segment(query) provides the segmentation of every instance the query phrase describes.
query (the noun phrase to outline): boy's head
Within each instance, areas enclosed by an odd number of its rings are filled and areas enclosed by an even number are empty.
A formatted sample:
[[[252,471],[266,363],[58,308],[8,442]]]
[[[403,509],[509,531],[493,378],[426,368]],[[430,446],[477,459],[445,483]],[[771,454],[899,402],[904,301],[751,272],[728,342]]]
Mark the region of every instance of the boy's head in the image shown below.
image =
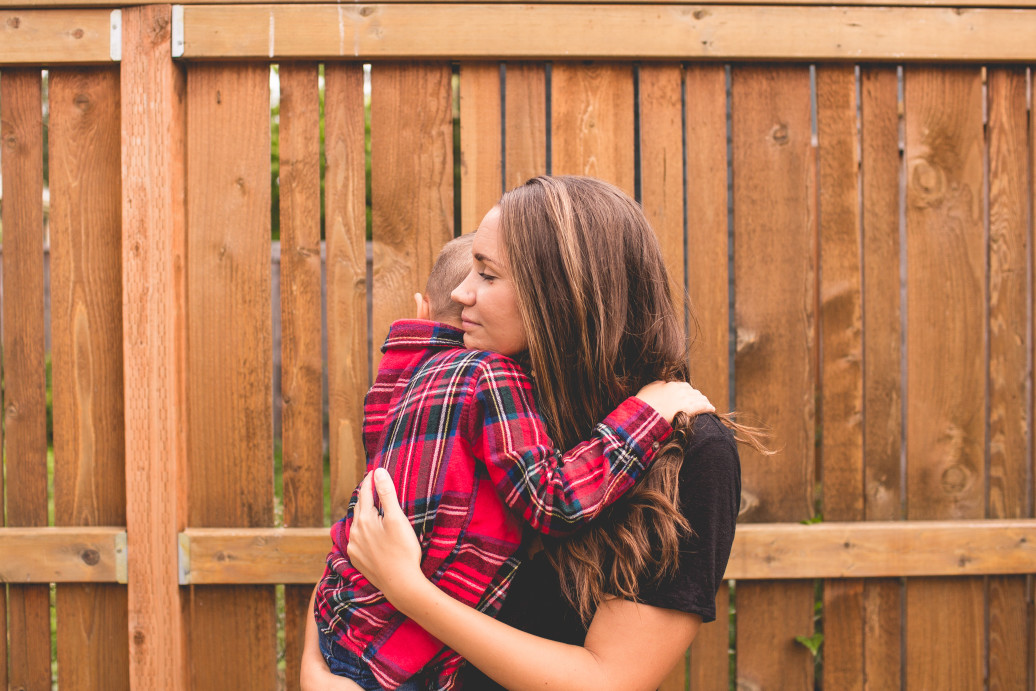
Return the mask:
[[[450,294],[464,279],[472,268],[471,250],[474,233],[468,233],[450,241],[443,246],[435,262],[428,279],[423,299],[427,306],[428,318],[460,328],[462,306],[451,299]]]

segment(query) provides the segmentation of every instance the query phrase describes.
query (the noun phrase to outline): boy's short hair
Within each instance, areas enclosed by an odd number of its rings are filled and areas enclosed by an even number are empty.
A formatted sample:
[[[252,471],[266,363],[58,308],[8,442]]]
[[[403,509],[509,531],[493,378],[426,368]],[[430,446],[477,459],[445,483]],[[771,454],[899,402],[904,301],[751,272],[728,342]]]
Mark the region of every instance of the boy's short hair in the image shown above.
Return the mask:
[[[425,295],[428,299],[431,319],[438,321],[459,320],[463,306],[453,301],[450,296],[453,290],[461,283],[472,268],[473,262],[471,250],[475,233],[467,233],[451,240],[443,246],[433,266],[427,282]]]

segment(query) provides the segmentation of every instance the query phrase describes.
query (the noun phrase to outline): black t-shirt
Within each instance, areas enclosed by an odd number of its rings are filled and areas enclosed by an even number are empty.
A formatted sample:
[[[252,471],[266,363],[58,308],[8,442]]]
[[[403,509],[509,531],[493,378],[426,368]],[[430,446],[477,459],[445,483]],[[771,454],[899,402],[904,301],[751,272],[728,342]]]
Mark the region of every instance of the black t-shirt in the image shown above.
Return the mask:
[[[682,540],[679,568],[673,577],[659,584],[642,586],[639,600],[645,604],[697,614],[707,623],[716,619],[715,597],[727,565],[740,501],[740,462],[733,435],[714,415],[698,415],[680,473],[681,509],[695,533]],[[540,552],[523,563],[508,591],[508,595],[498,618],[510,625],[538,636],[576,645],[583,645],[586,633],[578,615],[561,593],[558,577],[544,554]],[[464,690],[478,691],[502,688],[468,664],[461,675]]]

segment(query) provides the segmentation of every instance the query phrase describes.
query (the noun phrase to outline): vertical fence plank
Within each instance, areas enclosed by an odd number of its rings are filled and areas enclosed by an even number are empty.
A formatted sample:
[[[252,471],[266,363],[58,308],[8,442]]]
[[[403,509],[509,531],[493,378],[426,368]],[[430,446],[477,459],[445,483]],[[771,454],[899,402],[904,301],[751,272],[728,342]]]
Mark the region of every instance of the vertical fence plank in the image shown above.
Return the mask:
[[[50,122],[49,139],[51,210],[51,313],[54,428],[54,485],[56,525],[125,525],[124,410],[123,406],[120,181],[119,73],[110,69],[56,69],[50,71]],[[61,683],[74,688],[120,689],[129,687],[126,587],[112,584],[62,585],[57,588],[57,649]]]
[[[320,526],[323,522],[323,408],[321,335],[320,140],[319,67],[317,63],[282,63],[279,70],[280,88],[279,172],[280,186],[282,370],[283,413],[282,462],[284,527]],[[311,587],[287,585],[285,589],[285,688],[297,690],[305,622]]]
[[[8,526],[47,526],[47,450],[45,382],[43,222],[42,192],[43,178],[43,144],[41,71],[37,68],[5,69],[0,80],[0,138],[3,144],[2,174],[4,182],[3,225],[4,231],[3,334],[5,401],[6,512]],[[42,688],[50,686],[50,647],[49,586],[45,585],[8,585],[9,687]]]
[[[642,203],[645,214],[659,239],[670,280],[670,288],[678,313],[682,313],[685,304],[686,282],[684,259],[684,222],[682,96],[682,70],[680,64],[644,64],[640,70],[640,87],[639,98],[641,163]],[[682,660],[670,673],[660,688],[664,691],[681,691],[687,687],[686,663]]]
[[[511,62],[506,64],[505,123],[505,187],[509,189],[522,184],[530,178],[547,173],[546,83],[544,63]]]
[[[187,340],[185,198],[185,80],[171,56],[170,5],[155,5],[123,9],[123,58],[120,68],[122,151],[122,255],[124,388],[126,441],[126,517],[128,548],[128,629],[130,636],[130,684],[133,689],[186,688],[188,683],[185,625],[178,576],[177,533],[184,527],[187,515],[186,444],[186,344]]]
[[[695,386],[704,392],[719,410],[729,410],[729,309],[726,73],[723,64],[693,64],[685,68],[686,211],[687,281],[689,302],[699,330],[691,355],[691,375]],[[724,582],[716,599],[717,620],[703,627],[699,632],[690,653],[690,689],[727,688],[729,683],[728,648],[729,634],[729,586]]]
[[[327,283],[329,438],[331,466],[331,521],[344,516],[350,494],[359,481],[365,461],[362,439],[363,397],[369,385],[367,300],[366,243],[365,168],[363,68],[360,63],[326,63],[325,68],[325,171]]]
[[[413,316],[412,293],[423,290],[432,264],[442,246],[453,234],[453,145],[450,67],[448,63],[378,63],[372,70],[372,194],[374,273],[374,365],[380,362],[380,347],[393,320]]]
[[[764,420],[773,432],[782,454],[768,459],[747,448],[742,455],[744,500],[749,504],[745,518],[752,521],[799,521],[811,513],[814,457],[815,327],[815,160],[810,141],[810,79],[807,67],[734,66],[732,73],[736,348],[736,407]],[[812,687],[812,661],[807,649],[795,642],[795,636],[813,633],[813,583],[778,581],[763,583],[739,582],[737,592],[738,682],[784,688]]]
[[[864,518],[863,462],[862,315],[860,244],[859,167],[856,131],[856,79],[853,65],[817,65],[816,85],[819,161],[820,313],[821,348],[820,379],[821,397],[820,414],[824,520],[853,521]],[[830,688],[862,690],[864,657],[863,581],[857,578],[824,581],[823,603],[824,631],[823,683]]]
[[[618,186],[632,197],[634,193],[634,98],[632,66],[627,63],[579,63],[557,62],[553,64],[551,92],[552,116],[552,174],[586,175],[600,178]]]
[[[1026,480],[1028,460],[1028,390],[1029,312],[1027,276],[1029,269],[1028,139],[1025,68],[988,68],[989,220],[989,443],[989,480],[987,510],[988,518],[1023,518],[1028,516]],[[988,578],[988,689],[1024,688],[1028,682],[1028,611],[1019,605],[1026,600],[1026,577],[992,576]]]
[[[193,526],[269,526],[272,522],[273,489],[272,438],[272,360],[269,153],[269,67],[264,64],[191,66],[188,72],[188,123],[205,123],[188,129],[187,152],[188,265],[189,349],[188,393],[190,485],[189,524]],[[272,586],[192,587],[190,604],[192,685],[196,688],[273,688],[275,681],[274,591]]]
[[[983,136],[980,68],[912,67],[905,68],[905,99],[907,176],[907,377],[908,519],[979,518],[984,516],[985,367],[985,251],[983,213]],[[984,587],[981,579],[915,579],[907,583],[907,683],[909,687],[978,688],[983,684]]]
[[[496,62],[465,62],[460,65],[461,202],[462,210],[460,232],[465,233],[474,230],[488,210],[499,200],[502,191],[501,128],[501,99],[500,64]]]
[[[863,211],[862,230],[864,285],[864,449],[865,516],[867,520],[895,520],[901,517],[900,469],[903,432],[902,414],[900,258],[900,176],[898,97],[898,77],[894,67],[861,66],[861,145]],[[897,688],[901,681],[901,586],[898,579],[868,579],[864,584],[864,621],[865,677],[870,688]]]

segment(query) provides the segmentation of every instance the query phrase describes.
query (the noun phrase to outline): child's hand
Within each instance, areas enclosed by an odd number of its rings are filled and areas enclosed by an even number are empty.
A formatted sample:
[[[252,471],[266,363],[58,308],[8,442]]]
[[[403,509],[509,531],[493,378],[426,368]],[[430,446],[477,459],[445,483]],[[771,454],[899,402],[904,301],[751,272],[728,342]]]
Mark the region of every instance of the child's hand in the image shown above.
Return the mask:
[[[426,580],[420,569],[421,549],[416,534],[407,517],[401,508],[390,476],[385,470],[379,468],[366,476],[361,484],[350,531],[347,552],[351,563],[392,601],[407,588],[407,583],[415,579]],[[372,490],[372,481],[380,502],[380,509],[375,506]]]
[[[655,381],[645,386],[636,394],[637,398],[654,408],[659,414],[671,424],[676,414],[680,411],[692,416],[704,413],[715,413],[715,408],[701,392],[693,388],[688,382],[669,382]]]

